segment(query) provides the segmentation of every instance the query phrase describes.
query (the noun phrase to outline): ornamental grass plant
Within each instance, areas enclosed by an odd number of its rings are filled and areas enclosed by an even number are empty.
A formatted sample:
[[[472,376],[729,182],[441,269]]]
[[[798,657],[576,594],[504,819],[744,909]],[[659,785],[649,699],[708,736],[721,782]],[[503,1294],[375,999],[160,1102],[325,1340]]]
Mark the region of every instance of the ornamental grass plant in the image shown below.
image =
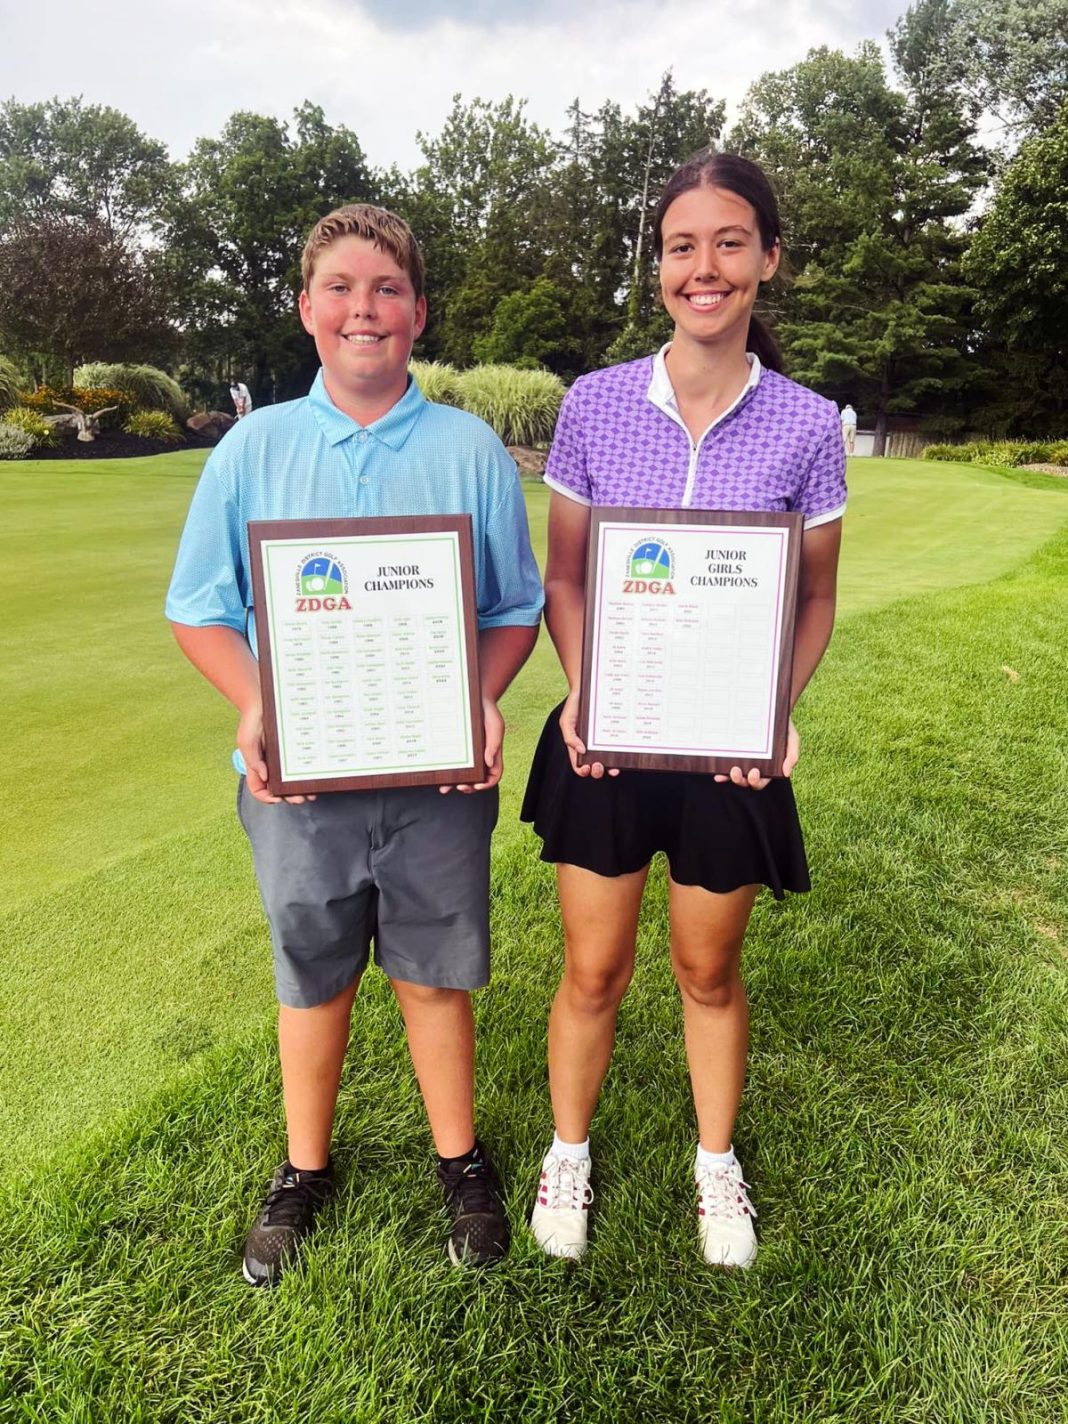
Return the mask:
[[[456,407],[463,407],[462,391],[459,372],[449,363],[434,361],[411,361],[410,370],[424,397],[430,402]]]
[[[93,362],[83,365],[74,372],[74,388],[99,387],[118,388],[131,394],[140,409],[165,411],[181,422],[190,414],[190,403],[178,383],[166,373],[150,365],[141,364]]]
[[[0,406],[8,406],[14,404],[17,397],[20,382],[17,370],[9,359],[0,354]]]
[[[563,383],[558,376],[546,371],[521,369],[503,365],[482,365],[462,372],[459,378],[463,407],[489,424],[507,445],[537,445],[550,442],[565,390]]]

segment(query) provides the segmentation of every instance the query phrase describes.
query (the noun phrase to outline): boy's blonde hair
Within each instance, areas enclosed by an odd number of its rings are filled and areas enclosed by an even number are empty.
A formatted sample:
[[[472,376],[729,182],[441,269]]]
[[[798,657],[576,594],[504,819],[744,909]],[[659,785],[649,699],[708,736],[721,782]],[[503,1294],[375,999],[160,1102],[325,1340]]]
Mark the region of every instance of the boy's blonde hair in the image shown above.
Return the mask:
[[[410,279],[417,299],[424,294],[425,264],[419,245],[407,223],[400,217],[386,209],[370,204],[361,203],[343,205],[319,220],[311,230],[303,251],[301,265],[304,290],[308,291],[318,257],[333,243],[346,236],[353,236],[369,241],[392,256],[405,271]]]

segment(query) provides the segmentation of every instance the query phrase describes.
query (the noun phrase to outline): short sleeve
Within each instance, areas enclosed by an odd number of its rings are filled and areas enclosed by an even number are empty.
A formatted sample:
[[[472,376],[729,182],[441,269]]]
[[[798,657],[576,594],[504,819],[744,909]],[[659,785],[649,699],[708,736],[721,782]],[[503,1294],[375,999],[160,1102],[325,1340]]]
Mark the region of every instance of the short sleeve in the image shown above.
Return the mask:
[[[236,500],[229,489],[222,446],[212,452],[199,480],[185,524],[164,609],[168,620],[192,626],[224,625],[244,633],[251,594],[242,550],[241,525]]]
[[[478,628],[506,626],[537,626],[544,599],[541,579],[530,541],[526,507],[515,465],[502,446],[499,452],[495,474],[503,488],[486,521],[477,600]]]
[[[847,500],[845,473],[846,463],[845,450],[837,411],[831,406],[831,415],[817,440],[810,463],[791,503],[792,510],[803,514],[806,528],[833,521],[844,514]]]
[[[544,476],[545,483],[562,494],[585,504],[592,504],[592,489],[587,466],[586,445],[581,407],[581,382],[576,382],[566,394],[560,410]]]

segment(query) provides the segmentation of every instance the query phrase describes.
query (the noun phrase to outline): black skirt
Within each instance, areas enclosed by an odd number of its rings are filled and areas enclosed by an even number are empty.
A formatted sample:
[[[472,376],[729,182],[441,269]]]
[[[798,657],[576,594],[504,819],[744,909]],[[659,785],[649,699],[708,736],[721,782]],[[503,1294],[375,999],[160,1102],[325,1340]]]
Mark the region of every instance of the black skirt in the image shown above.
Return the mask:
[[[542,861],[571,864],[608,877],[643,869],[658,850],[666,854],[672,877],[679,884],[698,885],[714,893],[725,893],[748,884],[766,884],[780,900],[786,891],[805,892],[810,889],[807,860],[790,780],[776,777],[761,791],[714,780],[712,774],[623,770],[618,777],[579,777],[573,770],[558,726],[559,706],[549,716],[536,749],[520,815],[543,840]]]

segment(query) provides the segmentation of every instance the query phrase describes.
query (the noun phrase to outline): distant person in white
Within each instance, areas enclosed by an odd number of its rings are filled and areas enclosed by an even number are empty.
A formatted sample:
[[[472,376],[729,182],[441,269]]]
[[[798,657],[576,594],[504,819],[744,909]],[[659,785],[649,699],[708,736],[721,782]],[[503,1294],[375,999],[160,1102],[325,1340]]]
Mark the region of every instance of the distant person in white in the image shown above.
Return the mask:
[[[251,411],[252,407],[250,392],[244,383],[236,379],[231,383],[230,390],[231,397],[234,404],[237,419],[240,419]]]
[[[846,453],[850,455],[854,454],[857,425],[857,414],[851,404],[847,404],[841,411],[841,426]]]

